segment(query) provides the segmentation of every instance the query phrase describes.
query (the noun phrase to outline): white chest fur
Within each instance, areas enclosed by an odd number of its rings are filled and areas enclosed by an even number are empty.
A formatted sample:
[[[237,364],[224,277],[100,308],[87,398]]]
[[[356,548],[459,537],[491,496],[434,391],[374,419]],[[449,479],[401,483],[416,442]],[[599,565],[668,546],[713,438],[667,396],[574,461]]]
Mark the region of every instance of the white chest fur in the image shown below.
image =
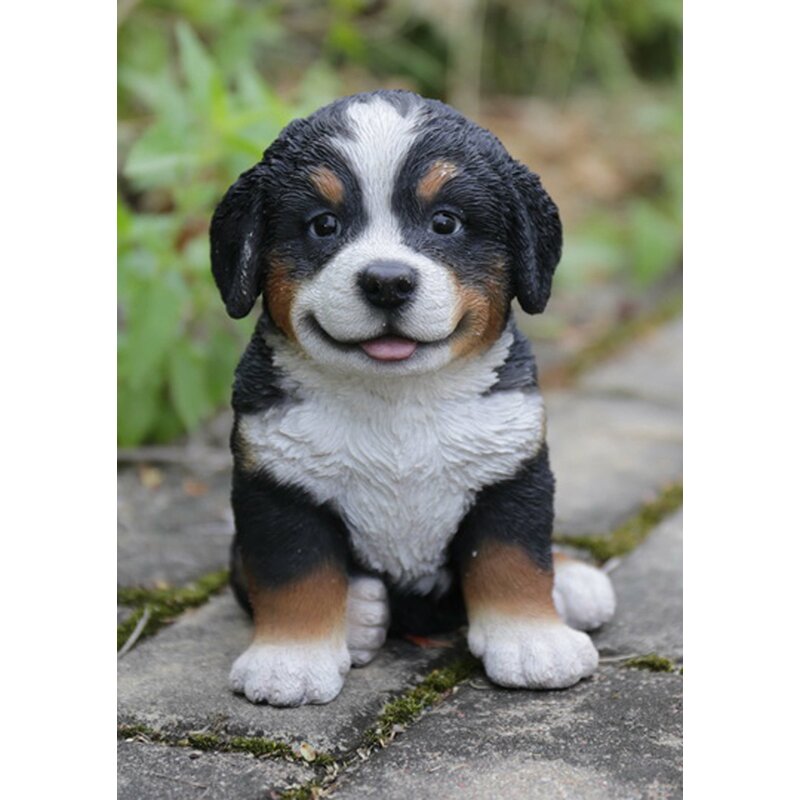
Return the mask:
[[[481,487],[511,477],[523,462],[535,455],[544,437],[544,411],[540,394],[516,390],[482,394],[494,379],[476,362],[470,369],[409,379],[396,386],[385,385],[382,390],[349,379],[303,382],[302,398],[240,419],[239,430],[256,462],[278,481],[303,488],[318,502],[329,502],[342,516],[358,556],[372,569],[387,573],[397,584],[408,585],[435,573],[444,561],[447,545]],[[301,364],[294,363],[288,373],[294,378]],[[489,351],[485,367],[500,355]]]

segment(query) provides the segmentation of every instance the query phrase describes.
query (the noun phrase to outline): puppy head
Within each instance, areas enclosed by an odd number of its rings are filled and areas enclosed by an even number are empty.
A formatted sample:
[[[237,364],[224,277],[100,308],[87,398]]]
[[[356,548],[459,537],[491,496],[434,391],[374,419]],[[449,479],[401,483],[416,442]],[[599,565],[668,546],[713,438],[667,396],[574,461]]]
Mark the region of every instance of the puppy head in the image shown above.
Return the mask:
[[[352,372],[395,374],[426,372],[487,349],[503,332],[514,295],[527,313],[540,313],[548,301],[553,273],[561,254],[561,226],[557,210],[535,175],[510,157],[497,139],[446,105],[407,92],[385,91],[345,98],[287,126],[259,163],[239,177],[217,208],[211,226],[212,271],[229,313],[236,318],[246,315],[262,292],[269,316],[286,337],[315,361]]]

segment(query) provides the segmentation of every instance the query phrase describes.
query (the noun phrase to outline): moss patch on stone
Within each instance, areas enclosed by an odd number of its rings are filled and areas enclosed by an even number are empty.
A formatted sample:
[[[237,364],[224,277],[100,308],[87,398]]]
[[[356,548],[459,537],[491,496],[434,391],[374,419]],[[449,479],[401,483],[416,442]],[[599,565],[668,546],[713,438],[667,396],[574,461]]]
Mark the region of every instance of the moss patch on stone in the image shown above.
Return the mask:
[[[308,760],[295,752],[291,745],[285,742],[271,740],[261,737],[228,736],[208,731],[197,731],[180,734],[156,730],[141,724],[127,724],[118,726],[118,739],[131,739],[207,751],[248,753],[258,757],[281,758],[304,763]],[[334,760],[327,754],[317,753],[317,758],[320,763]]]
[[[589,551],[598,563],[603,563],[613,557],[625,555],[639,545],[647,536],[654,527],[670,514],[680,508],[683,502],[683,494],[682,483],[667,486],[656,499],[646,504],[632,517],[620,526],[608,536],[589,535],[583,536],[555,536],[553,541]]]
[[[201,577],[187,586],[152,589],[141,587],[118,587],[118,604],[134,608],[133,613],[117,627],[118,650],[126,643],[145,613],[149,611],[149,618],[138,639],[148,637],[186,610],[204,604],[213,595],[225,587],[228,581],[228,570],[221,570]]]
[[[565,362],[542,371],[539,382],[546,388],[563,388],[575,382],[579,376],[598,363],[614,355],[630,343],[642,337],[677,316],[682,311],[682,295],[676,294],[666,300],[651,311],[616,324]]]
[[[631,658],[623,662],[623,666],[633,668],[655,672],[675,672],[677,668],[675,664],[668,658],[653,653],[648,654]]]
[[[416,719],[427,709],[441,702],[452,690],[455,686],[475,674],[479,666],[479,662],[470,656],[465,656],[449,665],[433,670],[420,683],[385,705],[376,723],[365,735],[366,746],[384,746]]]

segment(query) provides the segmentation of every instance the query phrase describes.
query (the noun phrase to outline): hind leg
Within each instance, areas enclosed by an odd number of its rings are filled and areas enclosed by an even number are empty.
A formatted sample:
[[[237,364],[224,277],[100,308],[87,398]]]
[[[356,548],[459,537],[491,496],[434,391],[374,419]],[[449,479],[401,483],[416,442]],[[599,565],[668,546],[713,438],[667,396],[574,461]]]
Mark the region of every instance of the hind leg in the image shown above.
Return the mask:
[[[614,589],[607,574],[592,565],[570,558],[560,553],[554,553],[554,578],[553,599],[556,609],[561,617],[570,627],[584,631],[595,630],[612,618],[616,604]]]
[[[373,660],[385,642],[390,618],[388,595],[383,581],[379,578],[366,575],[351,575],[349,581],[347,603],[346,641],[350,653],[351,661],[354,666],[363,666]]]

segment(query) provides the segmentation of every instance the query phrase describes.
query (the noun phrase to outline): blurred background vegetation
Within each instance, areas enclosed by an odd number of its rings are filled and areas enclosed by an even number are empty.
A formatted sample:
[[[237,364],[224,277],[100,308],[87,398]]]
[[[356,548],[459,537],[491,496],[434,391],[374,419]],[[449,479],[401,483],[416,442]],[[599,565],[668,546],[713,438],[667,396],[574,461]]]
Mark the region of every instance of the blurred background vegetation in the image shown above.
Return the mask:
[[[561,210],[565,228],[565,248],[549,313],[535,322],[537,337],[579,347],[586,320],[612,325],[633,314],[675,282],[681,251],[681,0],[438,0],[335,0],[331,2],[258,0],[118,0],[118,112],[119,116],[118,283],[119,302],[118,431],[121,446],[168,441],[195,428],[228,402],[233,370],[254,322],[227,319],[209,272],[208,221],[215,205],[238,174],[255,162],[284,125],[340,95],[381,87],[403,87],[447,101],[497,134],[513,154],[537,171]]]

